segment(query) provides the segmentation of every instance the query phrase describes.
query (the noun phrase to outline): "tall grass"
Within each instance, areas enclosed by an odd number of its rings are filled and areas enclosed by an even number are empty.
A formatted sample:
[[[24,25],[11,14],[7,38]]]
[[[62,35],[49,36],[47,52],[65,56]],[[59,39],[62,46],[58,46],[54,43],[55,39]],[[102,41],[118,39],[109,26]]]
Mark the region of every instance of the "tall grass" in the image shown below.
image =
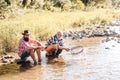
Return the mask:
[[[66,30],[72,26],[79,24],[87,24],[103,22],[111,22],[114,15],[114,14],[111,10],[107,9],[95,9],[97,10],[86,12],[82,11],[68,12],[55,12],[43,11],[27,10],[25,15],[19,15],[19,16],[15,18],[9,19],[0,20],[0,33],[1,31],[0,38],[0,51],[10,51],[16,48],[17,46],[18,41],[20,37],[22,37],[21,33],[26,29],[30,30],[31,32],[31,36],[38,39],[39,38],[41,38],[45,40],[47,38],[51,35],[55,33],[59,30]]]

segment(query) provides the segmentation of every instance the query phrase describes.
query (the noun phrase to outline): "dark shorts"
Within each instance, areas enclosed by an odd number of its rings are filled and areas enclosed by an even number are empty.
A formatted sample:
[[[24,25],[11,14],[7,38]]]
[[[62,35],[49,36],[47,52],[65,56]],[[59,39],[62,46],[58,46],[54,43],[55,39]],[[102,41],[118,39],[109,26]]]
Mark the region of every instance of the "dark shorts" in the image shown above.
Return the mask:
[[[27,51],[23,51],[23,52],[21,56],[21,60],[26,60],[26,58],[30,56],[30,53]]]
[[[58,58],[59,54],[61,54],[62,50],[60,49],[57,50],[57,52],[54,48],[52,51],[53,52],[48,55],[46,53],[46,57],[49,57]]]

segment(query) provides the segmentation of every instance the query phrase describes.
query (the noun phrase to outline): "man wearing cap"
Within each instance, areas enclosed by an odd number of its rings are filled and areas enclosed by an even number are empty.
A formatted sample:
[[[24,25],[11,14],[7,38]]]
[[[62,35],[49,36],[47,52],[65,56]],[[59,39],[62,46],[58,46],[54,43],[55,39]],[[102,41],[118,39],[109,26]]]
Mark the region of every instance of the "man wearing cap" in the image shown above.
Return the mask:
[[[70,49],[63,46],[62,32],[58,31],[60,32],[58,32],[47,40],[46,49],[46,53],[47,51],[46,56],[46,57],[50,58],[48,57],[58,58],[59,55],[62,51],[63,50],[69,51]]]
[[[34,52],[36,52],[38,57],[38,62],[42,61],[41,60],[41,54],[40,56],[41,43],[40,45],[39,41],[35,40],[30,38],[30,32],[27,30],[23,30],[25,31],[21,34],[24,36],[20,39],[18,46],[18,54],[23,62],[25,62],[28,56],[31,56],[32,60],[33,58],[34,64],[35,66],[37,63],[36,59],[35,58]]]

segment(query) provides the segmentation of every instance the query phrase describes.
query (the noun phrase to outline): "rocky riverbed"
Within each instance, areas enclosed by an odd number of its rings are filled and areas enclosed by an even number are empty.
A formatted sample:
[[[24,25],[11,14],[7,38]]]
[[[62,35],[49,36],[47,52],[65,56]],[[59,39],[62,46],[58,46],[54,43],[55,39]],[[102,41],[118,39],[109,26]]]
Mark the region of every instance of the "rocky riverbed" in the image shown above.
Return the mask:
[[[73,40],[81,39],[85,37],[89,38],[94,37],[111,37],[109,36],[114,37],[120,37],[120,19],[116,19],[114,20],[113,21],[113,22],[109,24],[105,24],[103,23],[99,24],[85,25],[80,26],[78,27],[83,27],[86,29],[82,30],[71,31],[67,31],[63,33],[64,37],[64,38],[69,37]]]

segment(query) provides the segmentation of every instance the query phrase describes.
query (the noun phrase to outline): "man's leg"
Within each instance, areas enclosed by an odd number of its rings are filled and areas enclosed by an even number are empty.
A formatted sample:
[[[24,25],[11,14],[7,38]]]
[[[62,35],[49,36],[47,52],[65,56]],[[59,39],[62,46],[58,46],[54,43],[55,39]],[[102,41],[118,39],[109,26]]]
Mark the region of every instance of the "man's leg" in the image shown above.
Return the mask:
[[[40,49],[36,49],[36,51],[38,58],[38,62],[41,62],[41,54]]]
[[[62,50],[63,49],[58,49],[55,56],[56,57],[60,56],[58,55],[61,54]]]
[[[17,64],[22,64],[26,63],[26,60],[29,55],[30,55],[28,51],[23,51],[21,57],[20,58],[22,59],[18,60],[17,59]],[[28,62],[29,62],[29,61],[28,60]]]
[[[32,59],[33,59],[34,63],[35,66],[37,64],[34,53],[34,49],[29,49],[31,50],[28,50]]]
[[[30,54],[28,51],[23,51],[22,55],[21,56],[21,60],[25,62],[27,58]]]
[[[51,53],[46,54],[46,57],[51,57],[55,58],[57,50],[56,52],[56,49],[51,49]]]

